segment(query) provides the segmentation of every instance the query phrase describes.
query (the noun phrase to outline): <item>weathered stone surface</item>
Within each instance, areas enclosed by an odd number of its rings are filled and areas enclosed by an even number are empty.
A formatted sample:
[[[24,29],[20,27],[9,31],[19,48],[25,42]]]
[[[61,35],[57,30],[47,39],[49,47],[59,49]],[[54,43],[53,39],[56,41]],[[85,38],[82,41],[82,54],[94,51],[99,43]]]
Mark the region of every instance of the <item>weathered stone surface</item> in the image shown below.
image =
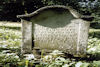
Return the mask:
[[[32,22],[27,21],[25,20],[20,21],[22,22],[22,43],[21,48],[22,46],[21,51],[23,53],[30,53],[32,50]]]
[[[75,55],[80,55],[78,56],[86,54],[86,50],[88,35],[89,26],[90,22],[85,20],[81,19],[82,16],[75,11],[75,10],[68,8],[64,6],[47,6],[49,7],[45,7],[41,8],[38,10],[32,13],[31,14],[18,16],[18,17],[22,18],[22,26],[23,36],[22,47],[22,51],[23,53],[27,52],[31,52],[32,48],[32,41],[34,44],[33,50],[35,48],[43,49],[54,50],[60,50],[67,53]]]

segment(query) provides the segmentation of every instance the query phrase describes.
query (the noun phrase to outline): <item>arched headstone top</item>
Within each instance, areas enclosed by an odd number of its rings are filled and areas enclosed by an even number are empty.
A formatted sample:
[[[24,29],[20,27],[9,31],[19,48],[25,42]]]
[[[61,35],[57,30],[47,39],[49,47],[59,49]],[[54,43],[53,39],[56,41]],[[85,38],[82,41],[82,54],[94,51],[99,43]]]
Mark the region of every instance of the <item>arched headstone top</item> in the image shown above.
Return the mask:
[[[29,19],[42,12],[43,11],[47,10],[51,10],[54,9],[52,10],[60,9],[68,11],[72,14],[74,18],[79,18],[90,21],[94,18],[90,16],[88,16],[82,15],[76,11],[76,10],[69,6],[57,5],[53,5],[51,6],[46,6],[39,9],[31,13],[22,15],[17,15],[17,18],[27,19],[28,17]],[[59,12],[59,11],[58,10],[58,12]]]
[[[76,10],[71,8],[72,7],[60,5],[54,5],[52,6],[46,6],[39,9],[29,14],[21,15],[17,15],[18,18],[30,18],[42,12],[43,11],[48,10],[60,10],[58,9],[62,10],[65,10],[70,12],[73,16],[73,17],[77,18],[81,18],[81,16]],[[59,12],[60,11],[58,11],[58,12]]]

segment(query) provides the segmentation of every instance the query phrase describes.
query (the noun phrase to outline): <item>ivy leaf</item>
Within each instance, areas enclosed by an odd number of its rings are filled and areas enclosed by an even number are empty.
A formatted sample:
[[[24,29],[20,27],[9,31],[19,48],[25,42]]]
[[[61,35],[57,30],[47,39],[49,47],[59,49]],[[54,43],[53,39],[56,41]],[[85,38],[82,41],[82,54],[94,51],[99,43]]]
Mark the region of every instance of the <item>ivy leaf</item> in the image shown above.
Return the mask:
[[[80,66],[83,67],[87,67],[91,64],[87,63],[84,63]]]
[[[100,61],[93,61],[93,64],[97,66],[98,67],[100,67]]]
[[[75,66],[76,67],[81,67],[82,64],[84,64],[80,61],[76,63]]]

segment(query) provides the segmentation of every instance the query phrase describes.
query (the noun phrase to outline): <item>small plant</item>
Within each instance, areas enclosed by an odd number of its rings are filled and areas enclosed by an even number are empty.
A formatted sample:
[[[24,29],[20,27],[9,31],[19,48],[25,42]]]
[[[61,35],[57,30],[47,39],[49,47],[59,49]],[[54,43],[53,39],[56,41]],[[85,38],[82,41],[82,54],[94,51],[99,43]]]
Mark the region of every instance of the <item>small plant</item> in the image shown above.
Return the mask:
[[[95,59],[91,61],[82,60],[78,59],[80,60],[77,59],[77,60],[73,58],[68,59],[70,58],[67,57],[66,59],[63,52],[56,50],[55,50],[51,53],[47,55],[44,55],[44,51],[41,52],[41,58],[39,59],[32,59],[31,57],[35,57],[33,56],[35,55],[30,56],[30,57],[30,58],[26,58],[20,53],[21,51],[20,52],[21,36],[21,31],[17,29],[13,29],[12,27],[12,29],[4,27],[5,28],[0,28],[0,67],[100,67],[100,61],[98,59],[99,58],[100,59],[100,39],[96,37],[95,38],[91,37],[93,36],[89,37],[88,41],[88,45],[87,52],[88,53],[93,55],[93,59],[95,56],[97,59],[98,61],[95,60]],[[98,55],[98,57],[97,57],[96,55]]]

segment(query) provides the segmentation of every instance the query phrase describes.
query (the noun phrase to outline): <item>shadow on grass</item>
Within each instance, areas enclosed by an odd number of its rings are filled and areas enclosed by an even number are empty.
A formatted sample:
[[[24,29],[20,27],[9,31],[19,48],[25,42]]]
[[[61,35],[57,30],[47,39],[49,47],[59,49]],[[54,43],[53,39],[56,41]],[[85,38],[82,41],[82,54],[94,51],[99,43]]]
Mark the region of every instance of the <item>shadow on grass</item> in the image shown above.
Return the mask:
[[[89,32],[89,36],[93,38],[95,37],[100,39],[100,29],[95,29],[97,30],[93,29]]]
[[[80,58],[80,60],[92,61],[96,61],[100,60],[100,53],[96,53],[92,54],[87,54],[87,56],[83,58]]]
[[[74,60],[79,61],[88,61],[86,62],[98,61],[100,60],[100,53],[96,53],[94,54],[88,54],[84,57],[74,57],[74,56],[69,54],[65,54],[65,56],[68,56],[64,58],[76,59]]]
[[[94,23],[91,23],[90,26],[91,27],[95,29],[100,29],[100,23],[96,23],[98,22]]]

